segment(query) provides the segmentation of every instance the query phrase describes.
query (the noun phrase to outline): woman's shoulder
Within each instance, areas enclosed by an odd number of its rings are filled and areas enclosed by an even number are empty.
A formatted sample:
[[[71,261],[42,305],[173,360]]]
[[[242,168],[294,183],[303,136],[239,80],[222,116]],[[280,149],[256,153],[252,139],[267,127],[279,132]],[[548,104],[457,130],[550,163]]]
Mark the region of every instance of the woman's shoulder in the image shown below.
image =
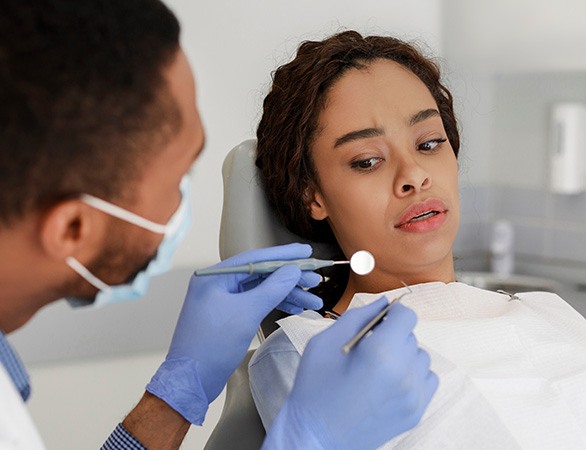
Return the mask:
[[[271,353],[282,353],[296,351],[291,341],[282,328],[278,328],[267,337],[259,346],[255,352],[251,360],[251,365],[255,359],[257,360]]]
[[[294,333],[296,337],[299,335],[307,335],[307,341],[313,334],[311,325],[317,321],[326,320],[315,311],[306,311],[301,314],[287,317],[278,321],[279,327],[264,340],[257,349],[252,357],[249,365],[251,366],[268,357],[274,358],[291,353],[300,354],[302,351],[297,344],[297,339],[291,337]]]

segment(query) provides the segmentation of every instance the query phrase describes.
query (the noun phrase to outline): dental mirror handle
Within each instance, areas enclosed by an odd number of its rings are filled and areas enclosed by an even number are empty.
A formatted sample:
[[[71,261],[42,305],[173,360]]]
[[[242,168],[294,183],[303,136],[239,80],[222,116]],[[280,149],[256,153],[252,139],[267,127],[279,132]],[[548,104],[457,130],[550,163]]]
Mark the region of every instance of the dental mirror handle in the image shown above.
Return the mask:
[[[213,268],[200,269],[195,271],[194,275],[198,276],[235,273],[246,273],[250,274],[259,273],[272,273],[284,265],[293,264],[297,265],[303,271],[312,271],[320,268],[332,266],[335,264],[350,263],[346,261],[323,260],[314,258],[304,258],[306,259],[286,260],[265,261],[229,267]]]

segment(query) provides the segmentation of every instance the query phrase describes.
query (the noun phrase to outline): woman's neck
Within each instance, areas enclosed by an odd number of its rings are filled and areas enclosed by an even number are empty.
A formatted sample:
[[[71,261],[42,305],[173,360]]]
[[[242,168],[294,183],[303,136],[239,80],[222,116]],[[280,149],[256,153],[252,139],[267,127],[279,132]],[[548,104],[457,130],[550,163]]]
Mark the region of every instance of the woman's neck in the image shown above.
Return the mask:
[[[442,282],[447,283],[455,281],[455,273],[453,261],[450,257],[450,263],[438,266],[432,270],[427,270],[419,272],[385,273],[376,269],[370,274],[366,276],[360,276],[350,272],[349,279],[344,292],[334,307],[334,312],[341,314],[346,311],[353,297],[357,293],[380,293],[403,287],[405,285],[414,285],[429,282]]]

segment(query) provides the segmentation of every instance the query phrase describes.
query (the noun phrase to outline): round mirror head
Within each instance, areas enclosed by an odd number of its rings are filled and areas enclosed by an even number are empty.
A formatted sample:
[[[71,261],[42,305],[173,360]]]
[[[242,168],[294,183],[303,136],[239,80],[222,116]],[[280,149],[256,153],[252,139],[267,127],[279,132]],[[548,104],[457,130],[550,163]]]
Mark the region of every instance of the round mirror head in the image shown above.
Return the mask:
[[[350,259],[350,266],[353,272],[359,275],[367,275],[374,269],[375,265],[375,261],[373,255],[369,252],[365,250],[360,250],[352,255]]]

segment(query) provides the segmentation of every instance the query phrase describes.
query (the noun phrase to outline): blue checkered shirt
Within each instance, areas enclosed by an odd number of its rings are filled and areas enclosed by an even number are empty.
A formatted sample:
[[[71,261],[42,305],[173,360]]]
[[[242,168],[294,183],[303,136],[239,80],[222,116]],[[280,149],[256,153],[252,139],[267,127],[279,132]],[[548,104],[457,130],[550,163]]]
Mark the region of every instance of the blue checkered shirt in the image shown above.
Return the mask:
[[[30,385],[30,378],[22,362],[17,354],[10,345],[4,334],[0,330],[0,362],[5,368],[22,398],[24,402],[29,398],[31,390]],[[102,450],[147,450],[123,427],[120,423],[102,447]]]
[[[19,357],[9,344],[4,334],[0,330],[0,362],[5,368],[7,372],[24,401],[28,399],[30,395],[30,378]]]
[[[146,448],[126,430],[122,424],[119,424],[109,437],[100,450],[146,450]]]

